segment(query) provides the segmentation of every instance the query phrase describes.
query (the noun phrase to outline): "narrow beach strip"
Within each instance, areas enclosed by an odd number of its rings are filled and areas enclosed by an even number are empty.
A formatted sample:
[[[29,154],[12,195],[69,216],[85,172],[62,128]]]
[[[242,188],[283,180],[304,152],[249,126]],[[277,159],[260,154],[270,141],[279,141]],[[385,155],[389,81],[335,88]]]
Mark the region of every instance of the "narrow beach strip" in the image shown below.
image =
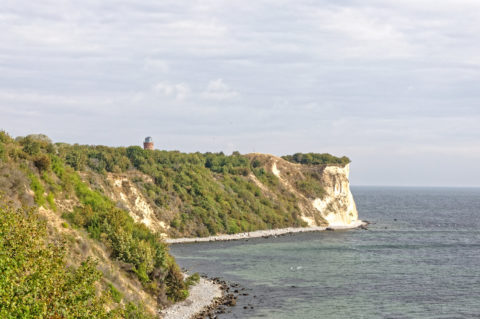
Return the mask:
[[[227,234],[214,236],[194,238],[166,238],[165,241],[170,244],[183,243],[209,242],[214,241],[227,241],[254,238],[276,236],[288,234],[292,233],[309,232],[320,231],[324,231],[328,229],[335,230],[341,230],[357,228],[365,224],[362,220],[358,220],[348,225],[336,225],[322,226],[304,227],[296,228],[294,227],[277,229],[267,230],[261,230],[250,232],[241,233],[235,234]]]
[[[182,302],[176,303],[160,312],[161,319],[189,319],[202,311],[206,307],[210,306],[216,298],[221,298],[223,294],[221,289],[221,285],[217,284],[210,280],[201,277],[199,283],[194,286],[190,289],[188,298]]]

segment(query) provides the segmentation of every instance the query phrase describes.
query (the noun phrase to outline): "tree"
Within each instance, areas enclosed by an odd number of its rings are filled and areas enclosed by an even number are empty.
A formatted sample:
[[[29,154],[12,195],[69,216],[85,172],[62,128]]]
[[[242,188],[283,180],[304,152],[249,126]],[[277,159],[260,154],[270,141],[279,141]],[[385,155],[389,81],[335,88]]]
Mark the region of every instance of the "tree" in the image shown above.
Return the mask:
[[[35,155],[39,153],[40,151],[40,143],[30,137],[27,137],[22,140],[23,147],[23,151],[28,154],[31,155]]]

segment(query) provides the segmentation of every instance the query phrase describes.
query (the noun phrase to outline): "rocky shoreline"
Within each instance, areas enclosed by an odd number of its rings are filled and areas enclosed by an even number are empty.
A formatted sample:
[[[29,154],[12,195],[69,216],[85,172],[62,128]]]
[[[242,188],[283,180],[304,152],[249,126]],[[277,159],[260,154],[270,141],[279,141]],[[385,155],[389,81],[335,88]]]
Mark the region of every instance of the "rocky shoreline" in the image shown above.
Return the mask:
[[[235,306],[239,296],[247,296],[246,290],[235,283],[229,283],[219,278],[212,278],[202,275],[199,283],[191,289],[189,297],[184,301],[173,305],[159,313],[165,319],[199,319],[216,318],[218,314],[226,313],[229,307]],[[285,229],[265,230],[229,235],[221,235],[202,238],[188,238],[166,239],[166,242],[171,244],[180,243],[188,243],[237,240],[264,237],[266,238],[286,235],[294,233],[320,231],[328,231],[354,229],[354,228],[365,229],[369,222],[359,220],[349,225],[331,225],[327,227],[283,228]],[[244,307],[251,307],[250,305]]]
[[[223,293],[222,297],[214,299],[211,304],[205,307],[198,313],[193,316],[192,319],[199,319],[216,318],[218,314],[226,313],[228,311],[228,307],[232,307],[236,305],[236,301],[241,292],[245,288],[240,288],[238,284],[234,283],[229,283],[219,278],[212,278],[212,282],[219,285]]]
[[[224,299],[224,294],[220,284],[206,278],[200,278],[200,281],[195,285],[190,288],[189,295],[186,300],[174,304],[159,312],[160,317],[164,319],[189,319],[195,317],[198,313],[202,312],[204,308],[208,307],[217,300]]]
[[[219,278],[209,278],[202,276],[199,283],[191,288],[190,295],[186,300],[162,310],[160,313],[161,318],[166,319],[199,319],[216,318],[218,314],[226,313],[228,308],[236,305],[236,301],[239,295],[247,295],[239,285],[235,283],[229,283]]]
[[[253,238],[268,237],[284,235],[293,233],[308,232],[322,231],[329,230],[342,230],[358,228],[364,227],[367,224],[361,220],[358,220],[348,225],[340,225],[320,226],[308,227],[294,228],[294,227],[278,229],[266,230],[261,230],[257,231],[234,234],[228,234],[213,236],[197,238],[166,238],[165,241],[170,244],[185,243],[211,242],[214,241],[226,241],[246,239]]]

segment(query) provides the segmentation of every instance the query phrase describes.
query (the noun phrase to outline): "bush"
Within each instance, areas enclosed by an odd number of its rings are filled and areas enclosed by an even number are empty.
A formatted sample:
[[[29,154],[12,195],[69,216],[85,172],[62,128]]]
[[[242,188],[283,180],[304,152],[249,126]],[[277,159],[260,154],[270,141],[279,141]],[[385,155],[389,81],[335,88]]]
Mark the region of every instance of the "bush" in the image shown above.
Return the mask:
[[[45,190],[42,184],[36,175],[32,173],[29,173],[28,176],[30,180],[30,186],[34,193],[34,199],[35,203],[39,206],[43,206],[45,203],[45,198],[44,196]]]
[[[34,164],[40,172],[47,171],[50,169],[51,165],[50,157],[46,155],[42,154],[37,156],[36,156],[33,161]]]
[[[112,298],[116,303],[120,303],[123,298],[123,294],[114,287],[113,284],[109,283],[108,286],[109,291]]]
[[[165,279],[167,286],[167,295],[170,300],[175,301],[179,300],[183,300],[187,298],[189,294],[188,289],[185,284],[182,273],[176,264],[172,263],[168,271],[167,275]]]
[[[198,284],[200,280],[200,275],[198,273],[194,273],[185,280],[185,283],[187,287],[189,287]]]
[[[49,193],[46,198],[46,199],[48,203],[50,208],[54,211],[58,210],[57,209],[55,202],[53,193]]]
[[[8,133],[7,134],[4,130],[0,130],[0,142],[3,143],[12,143],[13,141],[13,140]]]
[[[122,314],[122,317],[126,319],[156,319],[157,317],[153,315],[148,314],[148,313],[143,305],[136,304],[131,302],[130,302],[125,305],[125,308]]]
[[[40,151],[40,143],[37,141],[29,137],[27,137],[23,139],[21,143],[23,146],[23,151],[28,154],[31,155],[35,155],[39,153]]]
[[[0,143],[0,161],[5,161],[7,159],[5,147],[4,145]]]

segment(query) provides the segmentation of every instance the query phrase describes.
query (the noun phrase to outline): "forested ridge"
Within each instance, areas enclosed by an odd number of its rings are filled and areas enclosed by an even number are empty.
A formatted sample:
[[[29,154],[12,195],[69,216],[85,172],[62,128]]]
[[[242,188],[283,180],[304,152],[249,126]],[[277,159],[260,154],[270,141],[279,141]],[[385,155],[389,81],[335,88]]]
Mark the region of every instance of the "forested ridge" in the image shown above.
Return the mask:
[[[184,279],[161,236],[200,236],[296,226],[307,226],[301,217],[298,194],[307,198],[323,197],[324,191],[318,177],[324,165],[346,165],[349,161],[347,157],[338,158],[329,154],[299,153],[284,158],[290,162],[317,168],[292,175],[292,185],[299,194],[292,193],[267,166],[267,157],[254,154],[241,155],[238,151],[228,156],[222,153],[183,153],[176,151],[144,150],[138,146],[114,147],[54,143],[44,134],[13,138],[0,130],[0,272],[5,275],[0,280],[0,314],[10,314],[5,318],[146,318],[153,314],[143,304],[142,298],[132,298],[132,294],[122,290],[125,280],[135,282],[160,308],[186,298],[189,286],[195,282],[196,277]],[[108,176],[113,178],[126,175],[153,208],[155,216],[165,224],[164,233],[156,232],[142,223],[136,222],[125,207],[108,196]],[[88,257],[82,258],[82,245],[97,245],[108,254],[109,261]],[[50,218],[61,220],[61,229],[52,230],[45,212],[49,212]],[[32,239],[21,241],[29,234],[36,234]],[[106,269],[113,266],[119,274]],[[29,273],[24,268],[33,266]]]
[[[156,214],[168,222],[170,236],[193,236],[200,237],[222,233],[234,233],[264,229],[305,226],[305,222],[300,217],[301,210],[298,206],[298,198],[280,182],[279,178],[266,167],[265,157],[252,154],[242,155],[237,152],[227,155],[220,153],[183,153],[176,151],[144,150],[137,146],[115,148],[102,146],[75,145],[59,144],[58,149],[59,155],[69,165],[79,171],[88,171],[100,174],[118,174],[136,170],[150,177],[152,181],[147,181],[140,178],[134,180],[156,210]],[[317,175],[306,173],[301,179],[293,183],[300,193],[313,198],[323,196],[324,191]],[[346,157],[338,158],[329,154],[311,154],[305,154],[303,165],[344,165],[350,162]],[[299,152],[292,157],[292,162],[302,156]],[[313,158],[312,162],[304,161]]]

